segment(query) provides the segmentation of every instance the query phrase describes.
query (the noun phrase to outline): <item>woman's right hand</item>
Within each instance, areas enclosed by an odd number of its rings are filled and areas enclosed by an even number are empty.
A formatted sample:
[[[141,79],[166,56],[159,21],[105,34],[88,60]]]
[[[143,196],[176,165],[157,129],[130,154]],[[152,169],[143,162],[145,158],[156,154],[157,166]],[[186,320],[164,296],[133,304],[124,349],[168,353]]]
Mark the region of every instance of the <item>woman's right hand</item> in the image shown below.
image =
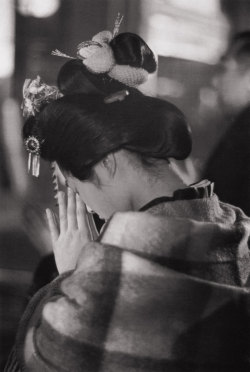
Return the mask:
[[[94,238],[90,228],[88,217],[88,213],[85,204],[80,200],[79,195],[74,193],[69,187],[68,189],[68,200],[66,204],[65,193],[61,191],[58,193],[59,215],[59,227],[55,215],[49,208],[46,211],[48,222],[57,268],[59,273],[74,269],[81,251],[86,244]]]

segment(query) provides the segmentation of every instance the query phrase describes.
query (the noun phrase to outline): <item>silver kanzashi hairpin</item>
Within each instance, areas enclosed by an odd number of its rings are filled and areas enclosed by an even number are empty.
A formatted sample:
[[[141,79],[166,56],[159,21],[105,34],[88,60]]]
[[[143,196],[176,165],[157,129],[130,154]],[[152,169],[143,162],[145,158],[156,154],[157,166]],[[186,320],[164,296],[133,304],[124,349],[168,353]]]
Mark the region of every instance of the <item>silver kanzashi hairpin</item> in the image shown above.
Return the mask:
[[[113,38],[118,34],[120,27],[121,24],[123,20],[123,14],[122,16],[119,12],[116,19],[113,31]]]
[[[52,54],[50,55],[59,56],[57,57],[62,57],[70,59],[75,59],[75,58],[68,55],[64,53],[63,53],[57,49],[56,49],[50,53]]]
[[[113,33],[109,31],[102,31],[97,34],[93,36],[92,40],[85,41],[80,43],[77,48],[76,58],[81,59],[83,63],[89,71],[96,74],[107,73],[114,67],[116,63],[114,58],[113,51],[109,44],[114,37],[118,34],[119,30],[123,17],[119,12],[114,25]],[[56,49],[51,54],[53,55],[70,59],[74,59],[74,57],[68,55]]]
[[[33,80],[31,79],[26,79],[24,83],[23,90],[23,101],[21,105],[21,109],[23,110],[23,116],[28,119],[30,116],[34,116],[39,112],[42,105],[50,102],[59,98],[63,96],[56,86],[50,86],[42,82],[40,76],[37,76],[37,78]],[[25,146],[28,153],[28,170],[33,176],[38,177],[40,172],[40,158],[41,146],[44,141],[38,137],[34,135],[28,137],[25,141]]]

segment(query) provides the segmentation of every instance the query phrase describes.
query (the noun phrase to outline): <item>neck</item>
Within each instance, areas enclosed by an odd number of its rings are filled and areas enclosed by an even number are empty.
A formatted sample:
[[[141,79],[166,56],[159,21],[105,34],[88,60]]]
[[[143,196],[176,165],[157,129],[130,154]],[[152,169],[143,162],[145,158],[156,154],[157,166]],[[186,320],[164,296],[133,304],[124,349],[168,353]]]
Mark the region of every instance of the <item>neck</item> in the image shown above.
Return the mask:
[[[169,167],[164,167],[164,172],[159,172],[158,176],[156,177],[149,174],[145,175],[137,174],[137,179],[135,178],[133,179],[134,187],[130,188],[134,191],[131,196],[131,210],[136,211],[138,210],[152,200],[160,197],[165,196],[171,197],[176,190],[186,187],[186,186],[179,176]]]

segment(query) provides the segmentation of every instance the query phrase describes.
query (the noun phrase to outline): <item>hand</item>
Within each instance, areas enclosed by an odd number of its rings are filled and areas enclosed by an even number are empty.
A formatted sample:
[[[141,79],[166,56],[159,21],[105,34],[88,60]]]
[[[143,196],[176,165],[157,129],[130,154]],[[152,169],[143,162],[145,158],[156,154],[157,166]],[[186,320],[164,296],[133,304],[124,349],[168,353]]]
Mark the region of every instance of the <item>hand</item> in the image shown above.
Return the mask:
[[[45,256],[48,254],[52,253],[52,247],[50,235],[50,231],[49,231],[45,216],[44,217],[39,207],[35,205],[31,205],[27,203],[23,206],[22,215],[22,227],[33,245],[37,250],[41,256]]]
[[[66,206],[65,193],[61,191],[58,193],[59,215],[59,228],[54,214],[49,208],[46,211],[52,242],[57,268],[59,273],[74,269],[76,265],[79,255],[83,247],[91,240],[92,236],[89,225],[86,207],[84,203],[80,199],[69,187],[68,190],[68,202]]]

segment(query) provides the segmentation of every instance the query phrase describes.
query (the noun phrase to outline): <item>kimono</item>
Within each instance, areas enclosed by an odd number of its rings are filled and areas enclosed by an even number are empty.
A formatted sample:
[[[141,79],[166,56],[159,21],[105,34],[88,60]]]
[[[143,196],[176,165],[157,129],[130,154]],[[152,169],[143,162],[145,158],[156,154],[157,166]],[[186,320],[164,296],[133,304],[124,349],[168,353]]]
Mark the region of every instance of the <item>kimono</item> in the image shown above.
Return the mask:
[[[180,193],[176,192],[173,198],[158,198],[138,212],[116,213],[105,227],[98,241],[88,243],[82,251],[75,270],[63,274],[35,295],[28,306],[20,325],[14,350],[5,371],[94,372],[182,372],[190,371],[195,372],[250,371],[250,291],[248,284],[250,265],[249,249],[250,219],[238,208],[220,202],[209,184],[205,187],[191,186]]]

